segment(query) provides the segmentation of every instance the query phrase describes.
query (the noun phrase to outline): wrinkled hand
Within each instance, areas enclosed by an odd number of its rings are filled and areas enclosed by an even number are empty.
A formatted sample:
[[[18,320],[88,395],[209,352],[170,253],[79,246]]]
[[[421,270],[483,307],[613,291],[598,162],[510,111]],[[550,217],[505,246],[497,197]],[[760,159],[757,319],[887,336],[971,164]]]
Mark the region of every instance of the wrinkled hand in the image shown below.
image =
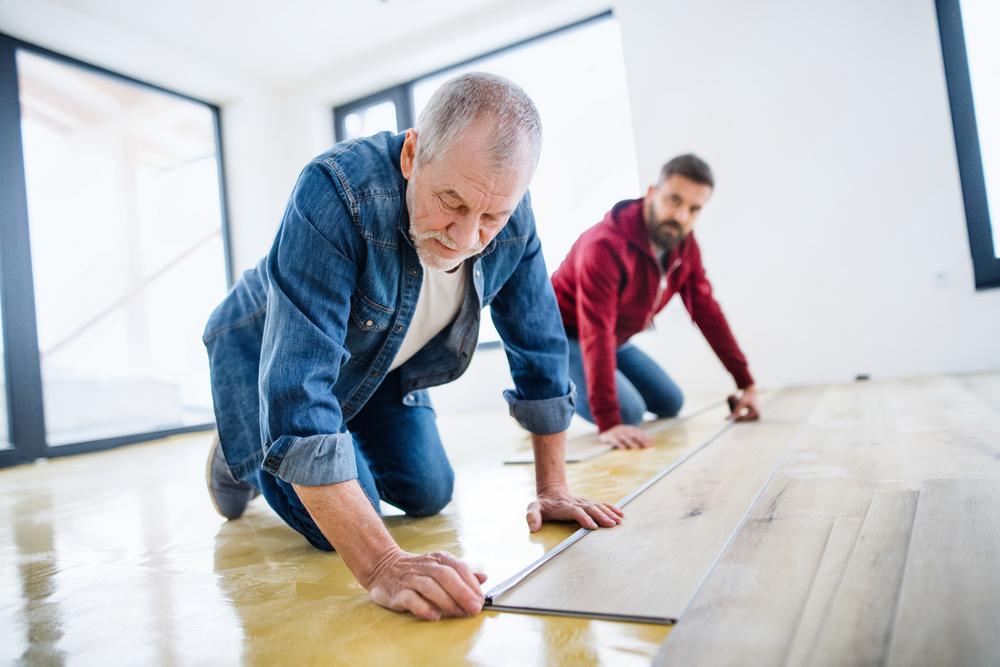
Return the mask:
[[[603,432],[599,436],[600,440],[616,449],[643,449],[652,447],[653,441],[651,437],[643,431],[637,427],[625,424],[619,424]]]
[[[758,421],[760,418],[760,411],[757,393],[753,385],[743,389],[740,396],[731,395],[727,398],[730,409],[730,419],[736,422]]]
[[[574,521],[584,528],[593,529],[600,527],[610,527],[620,524],[624,515],[623,511],[616,506],[606,503],[592,502],[586,499],[572,495],[565,489],[539,492],[536,500],[529,504],[526,514],[526,518],[530,532],[536,532],[541,528],[543,521]]]
[[[443,552],[434,552],[426,554],[414,554],[399,550],[385,558],[376,568],[368,587],[373,601],[379,605],[395,611],[409,612],[424,620],[437,620],[443,617],[466,617],[481,612],[485,599],[479,586],[488,579],[484,573],[476,573],[466,564],[450,554]]]

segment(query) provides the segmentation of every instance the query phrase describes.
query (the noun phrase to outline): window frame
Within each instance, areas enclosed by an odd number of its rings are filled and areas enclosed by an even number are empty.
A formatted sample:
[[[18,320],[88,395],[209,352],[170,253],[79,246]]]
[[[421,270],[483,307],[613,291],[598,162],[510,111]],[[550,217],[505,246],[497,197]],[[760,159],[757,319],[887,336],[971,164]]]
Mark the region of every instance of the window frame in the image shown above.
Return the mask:
[[[413,90],[416,85],[425,79],[504,53],[593,22],[614,17],[611,9],[599,13],[476,55],[424,73],[413,78],[334,107],[332,112],[335,143],[344,141],[345,132],[344,127],[346,117],[350,112],[390,99],[396,102],[398,126],[404,128],[414,127],[416,119],[413,114]]]
[[[0,451],[0,468],[36,460],[98,451],[179,434],[211,430],[216,427],[213,422],[50,446],[46,437],[41,364],[38,343],[23,146],[16,55],[18,51],[28,52],[126,83],[205,106],[212,114],[216,151],[224,266],[227,288],[232,286],[234,275],[220,108],[217,104],[80,60],[0,32],[0,308],[2,324],[4,367],[9,447]]]
[[[992,229],[994,224],[1000,225],[1000,218],[991,222],[988,197],[977,125],[973,94],[959,0],[936,0],[936,8],[943,61],[951,114],[956,152],[962,189],[964,206],[976,291],[1000,287],[1000,259],[994,246]]]

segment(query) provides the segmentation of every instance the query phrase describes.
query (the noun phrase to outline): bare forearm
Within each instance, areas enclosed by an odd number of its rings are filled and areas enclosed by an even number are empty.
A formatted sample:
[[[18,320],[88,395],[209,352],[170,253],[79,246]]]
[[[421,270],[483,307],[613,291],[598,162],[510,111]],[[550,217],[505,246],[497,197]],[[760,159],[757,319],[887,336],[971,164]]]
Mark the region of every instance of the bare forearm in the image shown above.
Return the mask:
[[[566,433],[562,433],[547,435],[532,435],[535,465],[536,489],[539,493],[549,489],[566,487],[565,451]]]
[[[367,589],[383,564],[401,551],[385,527],[381,518],[372,506],[367,496],[355,479],[343,483],[314,487],[294,485],[295,490],[319,528],[341,556],[357,580]]]

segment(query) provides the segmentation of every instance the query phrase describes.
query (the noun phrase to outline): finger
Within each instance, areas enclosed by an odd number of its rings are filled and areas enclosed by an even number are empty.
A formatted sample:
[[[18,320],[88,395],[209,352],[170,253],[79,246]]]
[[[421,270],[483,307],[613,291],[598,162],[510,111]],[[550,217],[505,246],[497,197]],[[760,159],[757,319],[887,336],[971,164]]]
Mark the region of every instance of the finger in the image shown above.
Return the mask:
[[[447,565],[437,565],[431,569],[430,574],[441,587],[459,607],[462,615],[473,615],[481,611],[484,601],[484,596],[477,582],[470,586],[455,569]]]
[[[428,572],[412,575],[406,578],[405,585],[413,589],[429,602],[438,608],[443,615],[452,617],[465,616],[466,614],[459,602],[453,597],[437,579]],[[434,567],[442,567],[438,565]]]
[[[481,572],[475,572],[474,574],[476,578],[479,582],[481,584],[485,583],[487,581],[488,577],[485,573]]]
[[[622,442],[621,448],[629,450],[635,448],[633,438],[629,435],[623,435],[621,438],[621,444]]]
[[[481,599],[484,595],[479,587],[480,583],[474,574],[472,568],[467,564],[451,554],[446,552],[434,552],[429,555],[444,566],[452,568],[469,588],[476,592]]]
[[[394,608],[398,611],[407,611],[424,620],[433,621],[439,620],[441,616],[440,610],[419,595],[418,593],[411,589],[405,588],[396,595]]]
[[[598,529],[598,525],[583,508],[578,506],[573,509],[571,513],[572,519],[578,522],[583,527],[591,530]]]
[[[653,438],[644,432],[642,432],[640,440],[640,446],[643,448],[649,448],[653,446]]]
[[[602,507],[608,512],[618,516],[620,518],[624,518],[624,513],[621,509],[614,505],[607,503],[602,503]]]
[[[601,527],[611,527],[617,525],[617,521],[610,515],[604,512],[600,506],[596,504],[589,504],[584,509]]]
[[[541,528],[542,522],[540,503],[534,501],[529,504],[526,515],[526,520],[531,533],[537,532]]]

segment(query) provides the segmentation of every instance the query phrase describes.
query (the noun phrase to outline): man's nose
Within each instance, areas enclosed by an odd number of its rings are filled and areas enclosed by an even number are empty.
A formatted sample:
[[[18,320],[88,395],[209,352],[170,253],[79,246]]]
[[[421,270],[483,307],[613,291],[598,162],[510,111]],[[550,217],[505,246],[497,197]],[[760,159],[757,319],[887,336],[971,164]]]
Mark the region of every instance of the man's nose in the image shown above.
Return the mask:
[[[449,236],[459,249],[469,249],[477,245],[479,234],[479,228],[478,219],[473,215],[467,215],[453,222],[448,231]]]
[[[678,223],[682,225],[686,225],[690,217],[690,213],[687,209],[678,207],[675,212],[674,216]]]

